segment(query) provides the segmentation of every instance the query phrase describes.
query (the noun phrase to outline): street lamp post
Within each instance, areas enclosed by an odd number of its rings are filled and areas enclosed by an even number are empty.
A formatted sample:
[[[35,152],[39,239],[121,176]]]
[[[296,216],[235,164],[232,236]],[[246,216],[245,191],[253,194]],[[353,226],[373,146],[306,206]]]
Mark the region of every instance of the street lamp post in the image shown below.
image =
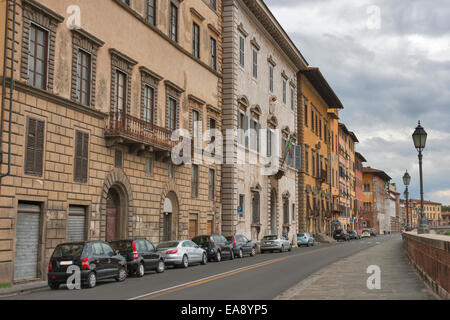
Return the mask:
[[[418,234],[422,234],[429,233],[428,227],[425,221],[424,216],[424,201],[423,182],[422,163],[423,157],[422,152],[425,147],[427,138],[427,134],[424,129],[421,125],[419,120],[419,123],[413,134],[413,140],[415,147],[418,151],[419,164],[420,180],[420,194],[421,198],[420,217],[419,225],[418,230]]]
[[[411,177],[408,172],[407,170],[403,177],[403,181],[405,186],[406,186],[405,194],[406,202],[406,229],[408,230],[410,225],[409,220],[408,203],[408,199],[409,195],[408,186],[410,185]]]

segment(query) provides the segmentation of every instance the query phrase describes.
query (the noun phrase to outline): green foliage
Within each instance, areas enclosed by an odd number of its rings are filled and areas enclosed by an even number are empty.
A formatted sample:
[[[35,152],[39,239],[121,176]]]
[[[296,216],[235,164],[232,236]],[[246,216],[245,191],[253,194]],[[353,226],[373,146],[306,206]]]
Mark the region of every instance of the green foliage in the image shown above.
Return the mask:
[[[450,236],[450,232],[446,232],[444,235]]]
[[[11,285],[9,284],[0,284],[0,289],[6,289],[11,287]]]
[[[442,212],[449,212],[450,210],[450,205],[446,206],[442,206]]]

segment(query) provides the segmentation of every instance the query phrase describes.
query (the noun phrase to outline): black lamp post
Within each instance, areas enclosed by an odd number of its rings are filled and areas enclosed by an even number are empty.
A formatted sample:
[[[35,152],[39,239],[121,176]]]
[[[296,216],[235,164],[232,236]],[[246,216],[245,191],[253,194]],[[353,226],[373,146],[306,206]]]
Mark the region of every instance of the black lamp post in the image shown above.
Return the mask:
[[[405,194],[406,202],[406,228],[408,231],[410,224],[409,220],[408,199],[409,195],[408,186],[410,185],[411,177],[407,171],[406,172],[403,177],[403,181],[405,186],[406,186]]]
[[[418,230],[418,234],[422,234],[429,233],[428,227],[425,221],[424,216],[424,198],[423,185],[422,162],[423,157],[422,152],[425,147],[427,138],[427,134],[424,129],[421,125],[419,120],[419,123],[415,131],[412,136],[415,147],[418,151],[419,162],[420,180],[420,193],[421,197],[420,218]]]

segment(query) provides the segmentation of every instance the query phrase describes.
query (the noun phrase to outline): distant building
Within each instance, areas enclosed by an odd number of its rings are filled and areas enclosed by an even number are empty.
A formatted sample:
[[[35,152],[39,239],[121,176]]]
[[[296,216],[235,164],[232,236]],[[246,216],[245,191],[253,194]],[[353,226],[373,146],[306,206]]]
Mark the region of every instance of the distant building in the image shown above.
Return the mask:
[[[429,227],[434,227],[442,225],[442,204],[437,202],[429,201],[424,201],[424,212],[426,221]],[[413,221],[417,227],[419,224],[419,216],[421,205],[421,201],[417,199],[411,199],[413,210],[417,212],[413,216]]]
[[[386,204],[387,192],[389,189],[389,184],[391,177],[381,170],[370,168],[372,167],[363,168],[363,214],[362,216],[363,228],[373,229],[377,234],[383,233],[386,227],[386,221],[387,217],[386,210]]]

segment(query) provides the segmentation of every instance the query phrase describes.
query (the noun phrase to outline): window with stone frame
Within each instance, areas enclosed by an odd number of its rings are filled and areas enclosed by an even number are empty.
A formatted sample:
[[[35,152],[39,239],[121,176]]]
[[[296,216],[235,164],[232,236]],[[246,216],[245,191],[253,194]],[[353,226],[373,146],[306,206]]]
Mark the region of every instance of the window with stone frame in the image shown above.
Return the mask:
[[[170,1],[170,6],[169,25],[169,35],[170,39],[176,42],[178,41],[178,6],[172,1]]]
[[[157,125],[157,116],[158,110],[157,106],[158,94],[158,90],[159,84],[162,79],[163,78],[150,70],[144,67],[140,67],[141,79],[141,119],[151,125]]]
[[[98,39],[82,29],[74,29],[72,32],[72,73],[71,96],[72,100],[87,106],[95,106],[96,78],[96,70],[98,49],[104,45],[104,42]]]
[[[147,0],[147,20],[150,24],[155,25],[156,25],[156,10],[157,0]]]
[[[64,18],[36,1],[26,0],[22,0],[23,12],[23,26],[21,58],[21,79],[26,81],[30,85],[43,90],[52,91],[54,86],[55,48],[56,31],[58,24],[63,22]]]
[[[75,130],[75,150],[74,173],[74,181],[79,182],[86,183],[88,180],[88,175],[89,153],[89,134],[81,131]]]
[[[111,59],[111,112],[116,113],[121,111],[127,114],[130,114],[131,108],[131,75],[134,67],[138,62],[114,49],[110,49]]]
[[[185,91],[173,83],[167,80],[165,81],[166,91],[166,128],[171,131],[173,131],[180,128],[180,104],[181,94]]]
[[[217,42],[215,38],[211,37],[210,40],[210,63],[211,67],[213,70],[217,70]]]
[[[28,117],[27,120],[26,141],[25,144],[25,161],[24,170],[25,174],[42,177],[43,173],[44,152],[45,130],[45,122],[34,118]]]
[[[198,165],[193,164],[192,167],[191,187],[191,194],[192,198],[197,198],[199,194],[199,169]]]

